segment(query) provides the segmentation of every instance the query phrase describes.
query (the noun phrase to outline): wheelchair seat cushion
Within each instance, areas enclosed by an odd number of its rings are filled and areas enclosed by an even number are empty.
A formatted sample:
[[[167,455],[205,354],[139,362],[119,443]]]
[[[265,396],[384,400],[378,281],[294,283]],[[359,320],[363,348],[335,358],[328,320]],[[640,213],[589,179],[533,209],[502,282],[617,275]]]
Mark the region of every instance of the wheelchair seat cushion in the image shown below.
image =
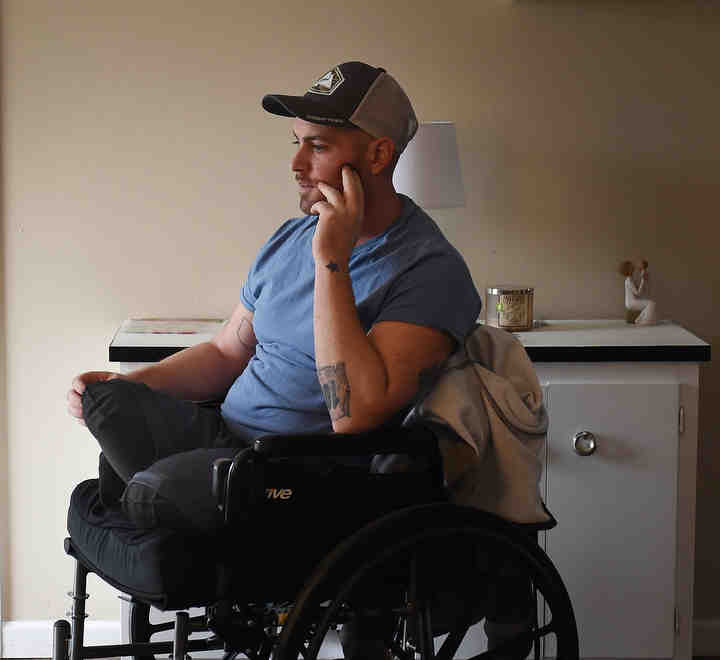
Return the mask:
[[[210,602],[216,597],[217,583],[217,543],[207,536],[195,536],[163,528],[139,529],[118,509],[109,508],[100,503],[98,479],[81,482],[72,493],[68,515],[68,528],[71,538],[71,551],[85,566],[118,589],[163,609],[178,609]]]
[[[97,479],[81,482],[71,496],[67,527],[71,537],[69,552],[77,557],[87,568],[118,589],[164,610],[211,604],[218,599],[242,593],[243,597],[273,600],[291,600],[321,558],[337,544],[373,520],[399,508],[436,500],[442,495],[427,474],[372,474],[366,470],[319,461],[277,459],[269,461],[264,472],[263,499],[247,510],[250,515],[226,525],[218,521],[210,484],[210,466],[215,455],[238,451],[202,449],[162,459],[132,479],[144,487],[132,496],[132,507],[128,506],[127,490],[119,504],[103,505]],[[242,496],[237,503],[242,511],[248,508]]]

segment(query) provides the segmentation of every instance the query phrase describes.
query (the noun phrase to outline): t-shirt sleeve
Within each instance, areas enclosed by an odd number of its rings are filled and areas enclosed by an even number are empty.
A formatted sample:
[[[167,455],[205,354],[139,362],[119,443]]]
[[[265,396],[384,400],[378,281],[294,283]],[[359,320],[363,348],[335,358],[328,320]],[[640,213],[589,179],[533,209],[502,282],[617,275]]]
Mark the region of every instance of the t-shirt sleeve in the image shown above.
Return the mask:
[[[374,322],[389,321],[398,321],[417,324],[445,331],[460,343],[473,327],[481,309],[481,300],[466,265],[460,256],[451,255],[434,255],[422,260],[396,278],[389,289],[379,313]]]
[[[254,269],[255,263],[253,263],[241,290],[241,302],[250,312],[254,313],[257,297],[254,291],[252,282],[254,277]]]

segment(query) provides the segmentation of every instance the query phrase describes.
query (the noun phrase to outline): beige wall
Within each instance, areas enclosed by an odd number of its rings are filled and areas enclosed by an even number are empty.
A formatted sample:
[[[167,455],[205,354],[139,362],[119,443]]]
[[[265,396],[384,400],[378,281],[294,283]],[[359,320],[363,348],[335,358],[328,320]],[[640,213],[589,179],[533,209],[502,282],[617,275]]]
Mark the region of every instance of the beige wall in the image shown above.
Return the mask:
[[[4,135],[1,135],[0,143],[0,186],[0,282],[4,283],[0,287],[0,530],[4,530],[0,537],[0,596],[2,596],[3,585],[7,556],[9,548],[7,531],[8,493],[8,481],[6,476],[7,458],[6,389],[6,342],[5,335],[6,319],[4,254],[4,172]],[[0,622],[6,617],[4,606],[4,598],[0,598]],[[4,88],[0,88],[0,108],[4,107]],[[3,16],[0,14],[0,35],[2,34]],[[0,53],[0,66],[4,61],[4,54]]]
[[[0,470],[7,471],[9,548],[5,596],[5,619],[48,619],[63,615],[72,566],[62,551],[68,494],[77,482],[94,474],[97,450],[94,440],[64,414],[64,394],[74,373],[104,367],[109,339],[122,318],[143,315],[227,315],[237,302],[239,288],[255,251],[278,223],[297,212],[288,164],[292,150],[289,123],[261,111],[258,100],[266,92],[302,92],[314,77],[340,61],[359,58],[386,67],[404,84],[421,119],[457,121],[468,206],[436,215],[449,237],[463,250],[478,287],[510,281],[536,286],[538,318],[602,318],[622,315],[622,281],[615,271],[621,258],[649,258],[653,291],[662,312],[717,345],[720,334],[720,313],[713,303],[720,275],[716,237],[720,92],[716,83],[720,17],[710,3],[579,3],[417,0],[411,4],[375,0],[353,3],[216,0],[197,4],[172,1],[6,0],[4,7],[5,72],[4,87],[4,262],[8,461],[1,453],[5,419],[0,420]],[[719,496],[720,438],[711,413],[720,392],[720,368],[710,364],[702,373],[696,612],[699,617],[717,617],[720,541],[713,510]],[[95,618],[116,618],[119,607],[110,590],[91,582],[91,612]]]

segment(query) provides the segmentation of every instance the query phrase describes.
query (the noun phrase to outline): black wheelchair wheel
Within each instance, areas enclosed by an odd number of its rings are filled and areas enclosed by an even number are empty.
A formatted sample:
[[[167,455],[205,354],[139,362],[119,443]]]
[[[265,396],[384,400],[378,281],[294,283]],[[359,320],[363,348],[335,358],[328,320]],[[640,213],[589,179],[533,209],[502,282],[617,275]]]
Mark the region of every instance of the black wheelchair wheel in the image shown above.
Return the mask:
[[[525,657],[533,646],[538,658],[543,644],[549,642],[559,660],[578,660],[579,652],[575,619],[568,593],[555,567],[532,537],[493,515],[450,504],[431,504],[398,511],[370,524],[342,543],[318,566],[301,591],[283,630],[274,654],[274,660],[314,660],[332,630],[349,622],[369,619],[386,622],[395,633],[385,639],[385,645],[398,660],[453,660],[468,630],[492,608],[498,580],[511,569],[517,575],[525,576],[543,605],[542,615],[491,651],[473,656],[473,660],[507,657]]]

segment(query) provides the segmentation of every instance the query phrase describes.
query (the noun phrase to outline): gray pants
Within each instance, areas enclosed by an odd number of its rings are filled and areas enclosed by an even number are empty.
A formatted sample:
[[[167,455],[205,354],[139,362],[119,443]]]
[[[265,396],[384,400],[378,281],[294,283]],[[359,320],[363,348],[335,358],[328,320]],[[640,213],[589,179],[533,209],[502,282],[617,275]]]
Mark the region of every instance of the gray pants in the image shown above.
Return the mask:
[[[98,441],[102,450],[100,466],[100,481],[101,497],[108,502],[118,501],[126,515],[141,528],[159,526],[196,531],[216,530],[222,522],[211,492],[211,467],[216,458],[232,457],[249,443],[228,431],[218,410],[179,400],[138,383],[116,379],[88,385],[82,399],[84,418],[88,428]]]

